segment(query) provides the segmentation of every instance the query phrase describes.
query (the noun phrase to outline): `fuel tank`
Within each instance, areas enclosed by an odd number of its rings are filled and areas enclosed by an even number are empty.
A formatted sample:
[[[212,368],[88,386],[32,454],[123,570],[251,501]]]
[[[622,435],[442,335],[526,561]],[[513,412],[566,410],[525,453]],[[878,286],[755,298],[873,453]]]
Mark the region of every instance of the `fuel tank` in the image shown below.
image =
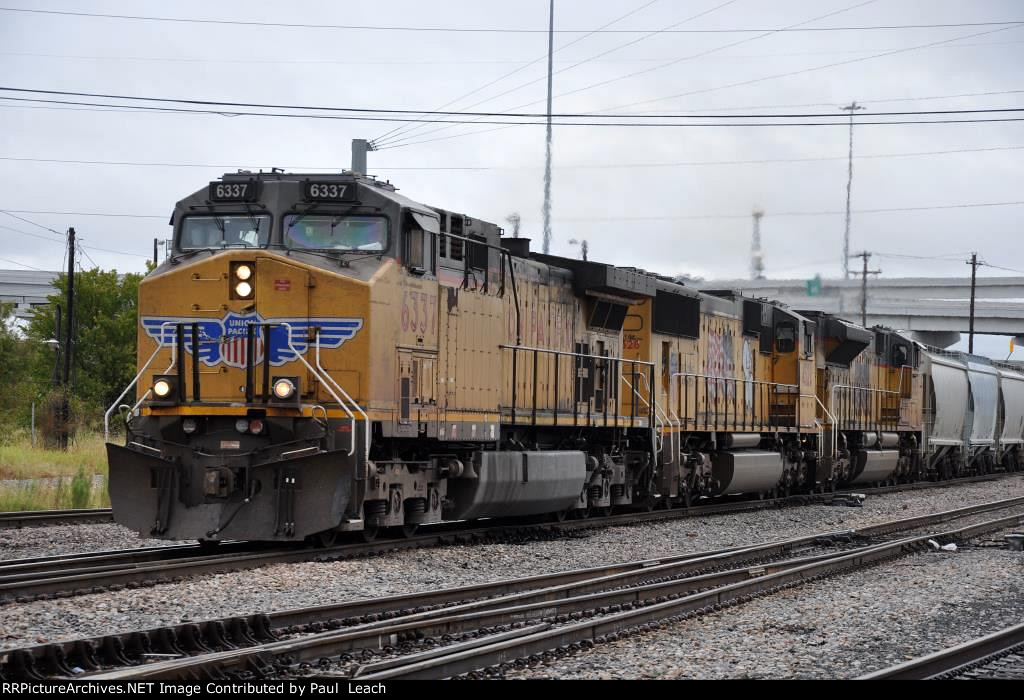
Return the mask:
[[[899,450],[878,450],[872,449],[860,452],[857,456],[859,469],[855,472],[855,476],[846,483],[851,485],[865,484],[883,481],[889,478],[898,466]]]
[[[472,468],[462,478],[448,480],[448,495],[453,504],[445,513],[445,518],[454,519],[518,516],[557,512],[567,509],[577,503],[586,479],[586,454],[578,451],[548,451],[540,452],[501,451],[476,453]]]
[[[717,452],[712,459],[712,477],[717,482],[719,494],[760,493],[769,491],[779,483],[783,473],[783,459],[780,453],[756,450]]]

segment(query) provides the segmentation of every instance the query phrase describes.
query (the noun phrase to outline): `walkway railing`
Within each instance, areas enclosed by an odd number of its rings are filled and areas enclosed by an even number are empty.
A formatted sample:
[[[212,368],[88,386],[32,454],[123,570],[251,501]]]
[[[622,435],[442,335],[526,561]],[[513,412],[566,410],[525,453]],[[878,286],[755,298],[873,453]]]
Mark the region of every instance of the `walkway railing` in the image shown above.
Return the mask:
[[[637,392],[626,377],[644,376],[648,381],[654,370],[654,363],[609,356],[516,345],[503,344],[498,347],[511,359],[511,370],[502,373],[508,378],[503,385],[503,412],[508,412],[512,423],[537,423],[538,415],[550,417],[552,426],[594,425],[601,426],[625,425],[633,427],[653,424],[649,397]],[[628,414],[623,404],[624,389],[629,392]]]
[[[722,430],[760,432],[792,427],[801,427],[799,386],[795,385],[693,373],[677,372],[670,376],[677,394],[671,398],[670,405],[678,407],[683,430]]]

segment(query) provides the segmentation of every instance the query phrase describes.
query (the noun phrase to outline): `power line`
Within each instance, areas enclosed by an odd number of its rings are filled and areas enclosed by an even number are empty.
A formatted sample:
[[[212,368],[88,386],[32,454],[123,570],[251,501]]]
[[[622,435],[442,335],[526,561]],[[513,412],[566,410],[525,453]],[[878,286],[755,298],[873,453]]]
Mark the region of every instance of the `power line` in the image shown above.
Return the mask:
[[[16,233],[40,239],[48,242],[57,243],[64,245],[67,241],[62,241],[38,234],[2,225],[0,225],[2,229]]]
[[[8,263],[17,265],[36,271],[45,272],[49,272],[49,271],[10,259],[0,257],[0,261],[3,261]]]
[[[66,248],[66,236],[62,239],[57,239],[6,226],[0,225],[0,228],[20,234],[40,239],[48,242],[59,243]],[[7,210],[0,210],[0,212],[19,220],[32,225],[57,234],[59,236],[64,236],[64,234],[25,218],[14,214]],[[148,257],[126,252],[92,246],[89,246],[90,250],[125,256],[138,257]],[[49,212],[19,212],[22,213],[37,213],[44,214]],[[79,246],[81,249],[81,243],[79,242]]]
[[[242,116],[363,121],[424,122],[447,124],[496,124],[510,126],[539,125],[544,122],[528,121],[437,119],[423,119],[407,117],[318,114],[282,112],[259,112],[177,108],[136,105],[113,105],[78,101],[1,97],[6,100],[105,107],[114,106],[127,110],[181,114],[198,114],[234,117]],[[870,113],[874,117],[886,117],[884,121],[857,120],[857,125],[949,124],[960,123],[980,123],[1023,120],[1020,118],[1003,118],[907,120],[895,120],[890,118],[903,115],[913,116],[969,115],[1024,112],[1024,108],[997,108],[973,110],[943,110]],[[846,121],[778,122],[748,122],[736,121],[721,123],[577,121],[558,121],[559,126],[663,127],[824,126],[848,125]],[[754,119],[819,119],[837,118],[835,114],[820,113],[803,115],[795,114],[693,115],[624,115],[629,119],[646,118],[679,119],[726,119],[731,120]],[[623,118],[623,115],[592,115],[586,118]],[[573,119],[573,115],[557,115],[558,120]]]
[[[417,66],[515,65],[524,65],[534,63],[525,59],[463,59],[446,61],[414,60],[382,60],[320,59],[275,59],[165,56],[60,54],[31,52],[0,51],[0,56],[52,59],[134,62],[199,63],[253,65],[305,65],[400,66],[404,67]],[[733,55],[718,57],[723,60],[742,60],[797,57],[804,56],[872,53],[875,49],[848,49],[842,50]],[[968,48],[1002,46],[1020,44],[1024,41],[997,41],[947,45],[943,48]],[[664,58],[639,58],[597,59],[593,62],[608,63],[660,63]],[[555,63],[572,63],[573,59],[564,59]]]
[[[530,34],[547,33],[547,30],[510,28],[478,27],[371,25],[354,25],[270,22],[115,14],[0,7],[0,11],[45,15],[158,22],[307,29],[460,33],[517,34]],[[850,26],[792,29],[787,31],[810,31],[819,32],[920,29],[930,29],[962,27],[1017,25],[1024,24],[1024,20],[1009,20],[969,23],[905,24],[862,26]],[[742,28],[710,29],[674,30],[670,33],[689,34],[755,33],[777,30],[760,28]],[[601,33],[616,34],[630,34],[647,33],[651,30],[625,29],[621,30],[602,30]],[[578,29],[561,29],[554,32],[560,34],[583,34],[594,30]]]
[[[606,109],[599,111],[606,111],[656,102],[731,88],[743,86],[786,77],[792,77],[822,70],[876,59],[947,44],[963,39],[967,39],[1001,32],[1017,27],[1007,26],[998,29],[975,33],[903,48],[895,49],[864,57],[855,58],[761,77],[662,97],[639,101]]]
[[[750,214],[731,214],[727,215],[681,215],[647,216],[595,217],[586,217],[566,218],[561,221],[586,222],[683,220],[730,219],[748,219]],[[858,214],[869,214],[926,211],[1024,205],[1024,201],[1011,201],[1007,202],[968,203],[911,207],[898,207],[851,210]],[[844,215],[846,210],[836,210],[832,211],[806,211],[772,212],[772,218],[785,217],[820,216]]]
[[[964,255],[971,254],[967,252],[961,253],[953,253],[940,256],[926,256],[905,254],[887,253],[880,253],[876,252],[873,254],[881,257],[920,260],[946,262],[962,262]]]
[[[655,110],[646,114],[669,113],[696,113],[769,109],[786,109],[824,107],[835,107],[835,102],[819,102],[817,103],[798,103],[763,105],[753,105],[726,107],[704,107],[699,109],[677,110]],[[1012,95],[1023,94],[1024,90],[1005,90],[968,93],[906,97],[873,98],[866,101],[875,104],[880,104],[898,102],[932,101],[946,99],[955,99],[971,97]],[[633,113],[623,112],[621,116],[631,115]]]
[[[0,104],[0,109],[27,109],[61,111],[90,112],[141,113],[130,107],[79,107],[69,106],[65,107],[30,104]],[[797,104],[741,106],[729,107],[705,107],[700,109],[661,111],[668,114],[677,113],[696,114],[713,110],[718,112],[763,109],[799,108],[818,107],[829,107],[831,103],[801,103]],[[981,96],[994,96],[1024,93],[1024,90],[1012,90],[935,96],[871,99],[873,103],[920,101]],[[80,104],[68,101],[44,100],[4,97],[0,96],[0,100],[22,102],[41,102],[55,104]],[[448,138],[467,136],[511,128],[510,126],[498,127],[452,135]],[[181,110],[163,109],[155,109],[150,112],[140,112],[153,114],[176,113]],[[203,115],[211,114],[228,117],[236,115],[231,113],[199,111]],[[634,113],[624,112],[617,115],[625,118],[632,118]],[[410,145],[444,139],[427,139]],[[647,112],[650,117],[663,115],[654,113]],[[256,116],[276,116],[271,114],[262,114]],[[392,147],[387,145],[380,148]],[[466,123],[480,123],[474,121]],[[518,123],[513,126],[523,125]]]
[[[539,119],[548,117],[547,112],[482,111],[477,112],[413,109],[362,108],[314,105],[293,105],[277,103],[256,103],[145,96],[22,88],[0,86],[0,91],[140,102],[148,102],[232,108],[239,107],[254,109],[286,109],[300,111],[335,112],[365,114],[452,116],[467,117],[471,116],[525,119]],[[769,114],[765,113],[730,114],[684,112],[671,114],[606,114],[600,115],[587,112],[552,113],[552,118],[579,118],[612,119],[627,116],[632,119],[691,119],[706,118],[737,119],[760,118],[832,118],[840,115],[842,108],[830,112]],[[872,116],[909,116],[1009,112],[1024,111],[1024,108],[988,108],[984,109],[887,111],[867,113]],[[129,108],[132,106],[115,104],[101,105]],[[35,102],[47,102],[43,99],[23,98]]]
[[[502,81],[549,57],[545,54],[461,96],[440,106],[438,109],[443,109]],[[644,4],[604,25],[596,30],[588,33],[556,49],[552,53],[558,53],[635,14],[658,2],[660,0],[650,0]],[[373,145],[389,136],[393,137],[404,130],[407,133],[421,127],[414,126],[407,129],[401,125],[372,140]],[[485,102],[495,99],[501,95],[482,101]],[[477,101],[472,107],[482,103]]]
[[[978,265],[981,266],[989,267],[1000,270],[1013,272],[1017,273],[1024,274],[1024,270],[1000,266],[985,262],[979,262]]]
[[[603,51],[597,54],[578,61],[567,67],[559,69],[555,74],[560,74],[612,53],[646,40],[656,35],[664,33],[679,26],[714,12],[729,5],[733,4],[738,0],[728,0],[724,2],[658,30],[647,33],[637,38]],[[474,103],[467,108],[470,109],[486,102],[495,100],[546,79],[547,76],[523,83],[481,102]],[[451,127],[444,126],[436,129],[432,129],[420,134],[420,137],[446,129]],[[388,143],[394,143],[409,140],[408,133],[416,129],[409,129],[405,137],[397,140],[392,139]]]
[[[735,46],[760,39],[775,33],[773,30],[759,35],[745,38],[701,52],[668,61],[655,66],[612,79],[601,81],[580,89],[559,93],[558,98],[584,90],[589,89],[620,80],[655,71]],[[785,28],[794,28],[820,20],[876,1],[878,0],[864,0],[864,1],[849,7],[794,24]],[[730,1],[682,21],[686,22],[730,4]],[[445,126],[427,131],[423,135],[436,133],[452,127]],[[646,35],[637,41],[647,38],[652,35]],[[667,28],[672,28],[678,25],[671,25]],[[524,87],[530,83],[519,86]],[[529,102],[528,106],[534,104]]]
[[[1003,27],[998,29],[955,37],[945,40],[887,51],[864,57],[831,63],[788,72],[769,75],[743,81],[705,88],[663,97],[644,100],[595,111],[604,112],[688,96],[748,85],[781,78],[794,76],[849,64],[872,60],[906,52],[931,48],[963,39],[967,39],[1003,31],[1012,27]],[[479,134],[498,129],[493,128],[487,130],[472,132],[401,144],[395,147],[415,145],[467,135]],[[601,81],[572,92],[590,89],[598,85],[606,85],[609,81]],[[530,106],[534,103],[517,107]]]
[[[53,233],[61,237],[61,241],[64,242],[64,234],[51,228],[25,218],[15,215],[15,214],[5,210],[0,210],[1,213],[21,221]],[[33,235],[32,233],[27,235]]]
[[[88,254],[85,247],[79,242],[77,246],[79,252],[83,254],[95,268],[99,268],[99,266]],[[79,267],[81,264],[79,261]]]
[[[336,172],[340,169],[336,166],[288,165],[284,166],[258,165],[231,163],[188,163],[86,160],[28,157],[0,156],[0,161],[88,165],[182,168],[201,168],[235,170],[270,170],[273,166],[294,172],[305,171],[323,171]],[[642,163],[576,164],[553,166],[555,170],[597,170],[690,167],[845,161],[848,156],[824,156],[800,158],[776,158],[737,160],[658,162]],[[876,159],[931,156],[970,153],[1024,150],[1024,145],[969,148],[929,151],[855,155],[854,159]],[[396,166],[378,165],[375,169],[383,171],[483,171],[538,170],[544,166]]]

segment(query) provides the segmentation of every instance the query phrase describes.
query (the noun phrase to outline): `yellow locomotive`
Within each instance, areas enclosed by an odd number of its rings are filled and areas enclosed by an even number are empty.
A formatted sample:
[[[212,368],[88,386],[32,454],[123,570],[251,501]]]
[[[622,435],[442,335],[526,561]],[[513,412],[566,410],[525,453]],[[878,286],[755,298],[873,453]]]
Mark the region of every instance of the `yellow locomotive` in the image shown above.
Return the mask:
[[[863,329],[833,317],[725,292],[701,293],[674,280],[634,269],[531,253],[527,239],[504,238],[496,225],[413,201],[383,182],[350,173],[330,175],[232,173],[176,203],[172,255],[140,284],[138,366],[134,400],[116,404],[127,425],[124,445],[108,444],[111,499],[116,520],[148,536],[180,540],[317,540],[329,544],[339,532],[356,531],[371,539],[383,527],[411,534],[418,525],[450,520],[544,515],[580,517],[621,507],[670,506],[724,493],[768,494],[923,476],[921,347],[891,331]]]

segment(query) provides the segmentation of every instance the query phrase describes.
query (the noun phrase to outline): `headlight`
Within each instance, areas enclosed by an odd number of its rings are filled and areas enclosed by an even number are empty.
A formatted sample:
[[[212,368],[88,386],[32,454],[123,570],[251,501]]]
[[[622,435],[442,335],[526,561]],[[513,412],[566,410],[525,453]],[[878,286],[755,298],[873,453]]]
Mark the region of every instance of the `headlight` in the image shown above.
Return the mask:
[[[279,378],[274,381],[273,386],[273,391],[274,395],[277,400],[286,400],[292,398],[296,391],[295,385],[290,379],[284,378]]]
[[[195,419],[191,418],[185,418],[182,422],[182,430],[187,434],[191,434],[195,432],[197,428],[197,423]]]
[[[235,425],[237,432],[245,434],[249,429],[249,421],[244,418],[238,418]]]
[[[232,261],[229,267],[229,283],[230,295],[232,299],[241,300],[249,300],[253,298],[257,271],[255,261]]]
[[[259,434],[263,432],[264,428],[264,420],[257,418],[249,421],[249,432],[253,434]]]
[[[169,381],[162,379],[158,379],[153,385],[153,393],[159,398],[166,398],[171,393],[172,387]]]

